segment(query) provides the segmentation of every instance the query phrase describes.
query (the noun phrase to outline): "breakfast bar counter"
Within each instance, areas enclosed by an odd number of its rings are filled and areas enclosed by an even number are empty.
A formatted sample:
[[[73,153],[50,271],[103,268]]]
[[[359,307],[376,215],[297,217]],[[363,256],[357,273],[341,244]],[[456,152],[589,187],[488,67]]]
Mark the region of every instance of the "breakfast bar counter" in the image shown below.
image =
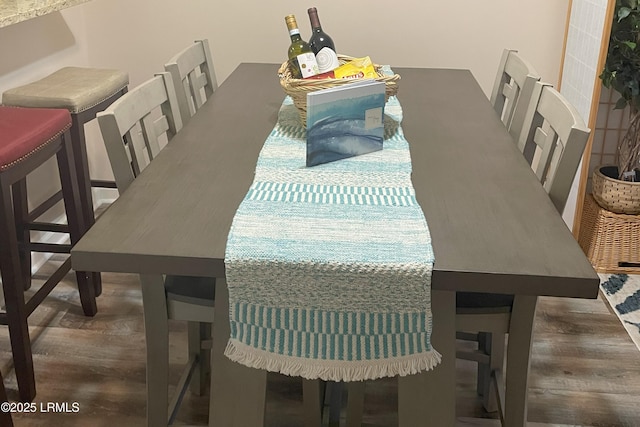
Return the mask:
[[[30,19],[90,1],[91,0],[0,0],[0,28],[15,24]]]

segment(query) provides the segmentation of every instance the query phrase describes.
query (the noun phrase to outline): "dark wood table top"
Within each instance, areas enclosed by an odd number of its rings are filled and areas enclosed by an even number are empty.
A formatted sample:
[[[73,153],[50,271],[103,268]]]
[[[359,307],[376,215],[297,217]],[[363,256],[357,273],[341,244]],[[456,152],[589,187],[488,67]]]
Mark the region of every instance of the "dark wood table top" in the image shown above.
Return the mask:
[[[464,70],[393,68],[402,76],[398,96],[403,108],[403,129],[411,148],[414,187],[431,231],[436,259],[432,284],[433,289],[594,298],[598,291],[598,277],[555,208],[513,142],[471,73]],[[72,249],[72,266],[79,270],[214,276],[223,277],[226,239],[235,212],[252,182],[259,150],[275,124],[284,95],[277,78],[277,64],[241,64],[218,89],[213,96]]]

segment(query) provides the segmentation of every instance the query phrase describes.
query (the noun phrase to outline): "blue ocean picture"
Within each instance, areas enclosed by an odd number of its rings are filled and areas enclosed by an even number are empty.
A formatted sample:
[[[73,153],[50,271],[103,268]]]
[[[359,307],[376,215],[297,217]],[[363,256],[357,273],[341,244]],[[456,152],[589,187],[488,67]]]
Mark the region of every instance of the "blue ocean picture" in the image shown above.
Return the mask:
[[[370,80],[314,92],[307,94],[307,151],[306,166],[312,166],[373,152],[383,149],[384,126],[383,122],[385,99],[385,83]]]

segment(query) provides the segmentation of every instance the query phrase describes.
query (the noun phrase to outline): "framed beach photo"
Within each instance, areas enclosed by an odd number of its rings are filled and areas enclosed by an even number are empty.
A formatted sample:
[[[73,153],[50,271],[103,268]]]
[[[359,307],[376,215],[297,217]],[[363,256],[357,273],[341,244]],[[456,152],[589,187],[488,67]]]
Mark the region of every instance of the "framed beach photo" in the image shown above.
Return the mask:
[[[307,98],[307,145],[306,166],[308,167],[382,150],[383,146],[384,128],[385,84],[371,79],[366,79],[350,84],[308,93]]]

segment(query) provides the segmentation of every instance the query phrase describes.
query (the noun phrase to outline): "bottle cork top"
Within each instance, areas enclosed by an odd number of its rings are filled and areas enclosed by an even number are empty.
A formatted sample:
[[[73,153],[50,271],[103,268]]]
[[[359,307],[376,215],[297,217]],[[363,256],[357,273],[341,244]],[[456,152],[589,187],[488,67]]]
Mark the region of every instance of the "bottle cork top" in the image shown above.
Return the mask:
[[[295,15],[291,14],[286,16],[285,19],[286,24],[289,30],[295,29],[299,28],[298,27],[296,20]]]
[[[315,29],[320,27],[320,24],[319,19],[317,13],[317,9],[314,7],[312,7],[308,9],[308,13],[311,23],[311,27]]]

